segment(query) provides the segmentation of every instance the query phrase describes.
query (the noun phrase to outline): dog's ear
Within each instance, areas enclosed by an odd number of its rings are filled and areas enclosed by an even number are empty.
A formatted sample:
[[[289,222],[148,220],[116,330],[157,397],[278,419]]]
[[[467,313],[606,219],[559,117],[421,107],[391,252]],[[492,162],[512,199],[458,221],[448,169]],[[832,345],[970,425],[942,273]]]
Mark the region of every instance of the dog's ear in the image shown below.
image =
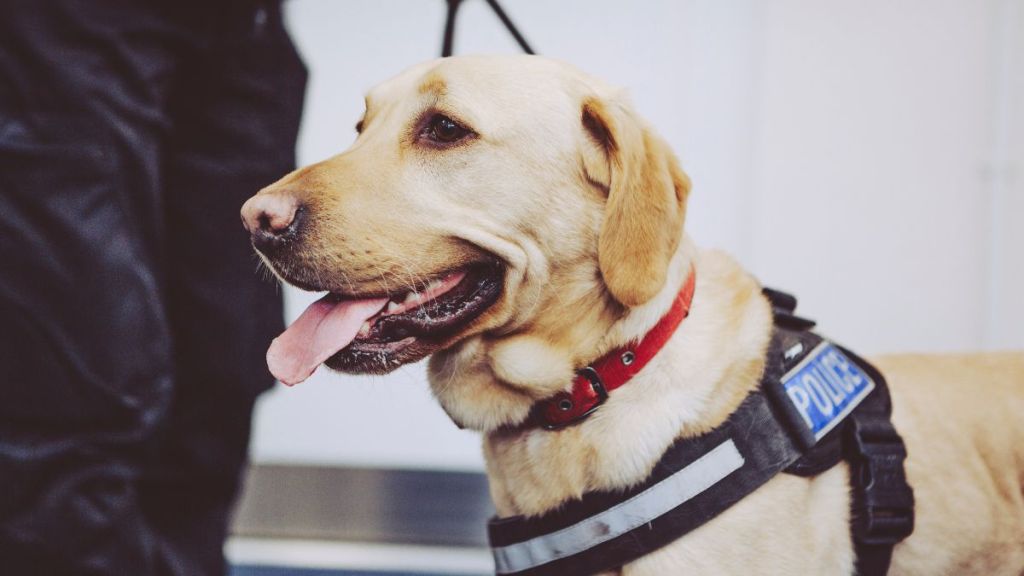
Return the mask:
[[[590,97],[582,103],[582,123],[587,133],[597,144],[603,155],[585,154],[583,163],[589,180],[607,188],[607,198],[598,247],[599,269],[612,296],[623,305],[631,307],[643,304],[657,294],[664,285],[670,260],[681,239],[690,182],[667,145],[640,120],[625,103],[619,100]]]

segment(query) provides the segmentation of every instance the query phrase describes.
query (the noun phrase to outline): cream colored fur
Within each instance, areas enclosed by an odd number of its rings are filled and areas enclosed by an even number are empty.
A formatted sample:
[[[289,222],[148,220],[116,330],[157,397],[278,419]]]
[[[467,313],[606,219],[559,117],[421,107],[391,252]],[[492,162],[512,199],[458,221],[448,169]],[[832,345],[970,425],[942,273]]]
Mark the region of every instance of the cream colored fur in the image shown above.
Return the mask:
[[[456,267],[486,253],[506,264],[505,292],[496,306],[430,357],[429,374],[434,395],[457,423],[482,431],[492,496],[500,514],[539,515],[590,490],[619,488],[640,482],[675,438],[697,434],[721,423],[759,382],[772,316],[757,282],[725,253],[697,249],[682,231],[689,182],[666,146],[635,114],[621,93],[563,64],[532,57],[464,57],[422,64],[370,92],[362,136],[344,154],[296,172],[261,193],[300,195],[314,224],[300,260],[274,266],[315,275],[324,285],[354,292],[408,287],[419,277]],[[917,500],[917,529],[896,548],[891,575],[1021,575],[1024,563],[1024,353],[889,357],[875,359],[889,381],[895,406],[894,420],[908,447],[907,471]],[[621,570],[622,575],[721,574],[852,574],[847,468],[842,464],[810,480],[782,474],[703,527]],[[503,427],[521,422],[536,401],[568,387],[574,370],[643,333],[665,313],[692,267],[698,275],[692,313],[656,358],[584,423],[556,432],[534,429],[509,432]],[[449,150],[426,149],[408,134],[425,110],[438,110],[470,126],[479,136]]]

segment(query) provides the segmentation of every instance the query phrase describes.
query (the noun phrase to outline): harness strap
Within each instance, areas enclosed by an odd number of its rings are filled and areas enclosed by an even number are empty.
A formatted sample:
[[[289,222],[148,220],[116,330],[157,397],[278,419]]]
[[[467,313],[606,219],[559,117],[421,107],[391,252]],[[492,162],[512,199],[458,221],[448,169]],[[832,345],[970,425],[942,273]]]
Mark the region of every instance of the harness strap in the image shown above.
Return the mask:
[[[913,531],[913,494],[902,469],[906,451],[890,420],[891,402],[883,376],[865,360],[809,331],[814,323],[792,315],[792,306],[776,307],[776,323],[760,390],[750,394],[724,424],[701,436],[677,440],[665,453],[643,484],[623,492],[591,492],[542,517],[494,518],[489,524],[489,535],[499,576],[546,576],[588,574],[620,567],[669,543],[699,527],[783,471],[808,476],[822,472],[844,459],[850,462],[852,497],[851,531],[860,576],[885,576],[894,545]]]
[[[851,505],[851,529],[855,552],[858,576],[885,576],[889,569],[894,546],[913,532],[915,519],[913,491],[906,479],[904,465],[907,454],[904,443],[890,421],[892,406],[887,387],[883,386],[852,414],[844,440],[844,458],[850,463],[852,500]],[[883,377],[875,367],[844,347],[843,352],[861,366],[874,379],[884,383]]]
[[[750,395],[724,424],[707,434],[675,443],[663,456],[646,482],[624,493],[589,493],[579,500],[568,503],[558,511],[538,518],[512,517],[492,520],[488,526],[497,574],[523,576],[559,576],[594,573],[621,566],[669,543],[705,523],[759,487],[801,457],[802,453],[788,436],[764,395],[757,392]]]

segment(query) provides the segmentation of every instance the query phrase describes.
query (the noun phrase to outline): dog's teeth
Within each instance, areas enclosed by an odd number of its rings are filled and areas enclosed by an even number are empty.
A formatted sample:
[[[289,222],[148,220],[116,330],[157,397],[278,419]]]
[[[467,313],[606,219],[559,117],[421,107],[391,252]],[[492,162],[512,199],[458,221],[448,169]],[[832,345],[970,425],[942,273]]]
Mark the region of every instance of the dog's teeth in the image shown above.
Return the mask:
[[[406,296],[404,300],[403,304],[407,304],[418,303],[423,298],[420,294],[416,292],[409,292]]]
[[[431,281],[426,285],[426,291],[434,290],[441,287],[442,283],[441,279],[435,279]]]
[[[389,313],[394,313],[401,305],[398,303],[394,301],[389,301],[387,305],[386,312]]]
[[[365,321],[361,326],[357,336],[363,337],[367,336],[370,332],[371,328],[369,321]]]

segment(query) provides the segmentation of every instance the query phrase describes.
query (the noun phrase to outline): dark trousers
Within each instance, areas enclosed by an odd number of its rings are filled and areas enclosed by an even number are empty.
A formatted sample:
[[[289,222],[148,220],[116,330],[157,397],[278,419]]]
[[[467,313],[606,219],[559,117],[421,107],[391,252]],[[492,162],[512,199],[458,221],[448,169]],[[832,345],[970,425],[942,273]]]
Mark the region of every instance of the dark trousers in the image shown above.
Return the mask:
[[[245,463],[253,401],[272,383],[263,359],[269,341],[282,327],[281,299],[275,284],[258,278],[257,264],[237,214],[244,199],[292,169],[306,73],[282,25],[279,4],[272,0],[0,0],[0,575],[213,575],[225,572],[222,543]]]

